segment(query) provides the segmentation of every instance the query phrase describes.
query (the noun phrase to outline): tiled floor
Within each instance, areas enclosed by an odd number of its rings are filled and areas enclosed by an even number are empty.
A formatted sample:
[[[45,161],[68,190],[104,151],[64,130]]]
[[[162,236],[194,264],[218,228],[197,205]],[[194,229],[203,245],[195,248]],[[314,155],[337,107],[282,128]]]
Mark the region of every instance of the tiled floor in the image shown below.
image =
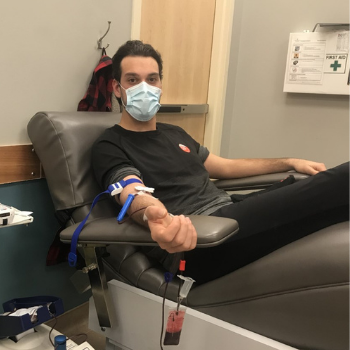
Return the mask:
[[[93,331],[88,329],[88,302],[78,307],[67,312],[57,317],[57,322],[55,326],[55,320],[51,320],[45,324],[52,327],[61,333],[72,339],[75,343],[80,344],[87,340],[95,350],[105,350],[105,338],[99,334]],[[80,334],[84,335],[78,336]]]

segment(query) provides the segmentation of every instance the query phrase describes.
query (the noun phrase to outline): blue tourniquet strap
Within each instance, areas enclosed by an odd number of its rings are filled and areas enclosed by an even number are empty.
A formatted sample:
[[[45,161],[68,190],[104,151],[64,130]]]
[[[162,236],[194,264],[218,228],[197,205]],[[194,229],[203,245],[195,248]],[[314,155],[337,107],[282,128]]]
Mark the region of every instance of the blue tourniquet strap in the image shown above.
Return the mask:
[[[121,180],[120,182],[110,185],[107,190],[97,195],[93,201],[90,210],[88,214],[85,218],[79,225],[74,232],[71,241],[71,249],[68,255],[68,262],[71,267],[76,266],[77,258],[76,250],[79,236],[93,208],[99,199],[101,195],[105,194],[109,194],[113,196],[118,195],[122,192],[123,188],[133,183],[143,183],[138,179],[132,178],[127,180]],[[122,209],[122,213],[118,217],[118,221],[122,220],[135,195],[129,195],[127,201]]]
[[[97,195],[93,201],[89,212],[87,216],[85,218],[79,225],[74,232],[71,241],[71,248],[70,252],[68,256],[68,262],[71,267],[75,267],[76,266],[77,258],[76,249],[79,236],[87,220],[93,208],[99,199],[101,195],[111,192],[108,190],[105,191]]]
[[[141,183],[142,185],[142,181],[138,179],[134,178],[133,178],[126,180],[122,180],[117,183],[113,184],[108,186],[108,189],[112,196],[117,195],[119,196],[123,189],[124,188],[129,185],[133,183]]]

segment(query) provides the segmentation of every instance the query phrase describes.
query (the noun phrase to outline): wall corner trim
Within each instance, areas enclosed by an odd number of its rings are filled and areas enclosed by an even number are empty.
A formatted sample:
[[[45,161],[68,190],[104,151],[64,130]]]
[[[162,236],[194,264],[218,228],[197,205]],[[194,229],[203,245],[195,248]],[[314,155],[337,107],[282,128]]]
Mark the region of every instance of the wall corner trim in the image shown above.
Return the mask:
[[[204,144],[213,154],[220,155],[222,129],[223,125],[224,115],[225,100],[231,43],[232,25],[233,21],[234,3],[232,0],[224,0],[220,1],[216,1],[215,19],[214,28],[212,52],[209,83],[208,99],[209,109],[206,120],[204,142]]]

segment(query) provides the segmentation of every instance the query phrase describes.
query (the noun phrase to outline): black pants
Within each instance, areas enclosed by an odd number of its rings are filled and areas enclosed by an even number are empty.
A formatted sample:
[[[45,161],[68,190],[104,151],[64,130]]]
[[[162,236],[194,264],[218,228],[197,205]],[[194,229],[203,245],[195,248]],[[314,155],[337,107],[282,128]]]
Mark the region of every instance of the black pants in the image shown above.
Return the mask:
[[[239,232],[224,244],[210,248],[195,249],[185,253],[186,265],[186,274],[196,280],[198,284],[217,278],[246,265],[260,258],[285,245],[321,229],[337,223],[349,220],[349,162],[282,188],[252,196],[237,203],[230,204],[214,212],[212,216],[226,217],[236,219],[239,225]]]

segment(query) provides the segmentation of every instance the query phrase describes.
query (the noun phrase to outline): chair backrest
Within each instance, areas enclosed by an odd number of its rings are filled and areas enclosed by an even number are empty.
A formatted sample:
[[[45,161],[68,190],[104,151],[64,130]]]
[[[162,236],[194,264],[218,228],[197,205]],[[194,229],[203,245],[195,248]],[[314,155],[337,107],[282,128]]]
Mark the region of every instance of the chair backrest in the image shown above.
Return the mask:
[[[119,122],[121,114],[110,112],[37,112],[29,122],[27,129],[35,150],[42,164],[49,189],[56,211],[67,211],[70,218],[65,224],[67,226],[83,220],[89,211],[92,201],[98,193],[102,192],[95,179],[91,167],[91,149],[94,142],[106,129]],[[164,282],[164,270],[156,260],[147,258],[141,251],[139,247],[121,244],[108,246],[109,256],[104,257],[105,269],[107,280],[116,279],[139,286],[144,289],[158,294]],[[112,198],[106,195],[105,200],[101,199],[91,212],[89,219],[104,217],[116,217],[120,209]],[[173,300],[176,300],[177,286],[174,279],[167,293],[173,296]]]
[[[105,112],[38,112],[32,117],[27,126],[28,134],[33,144],[35,150],[41,162],[43,167],[54,206],[57,211],[75,208],[81,208],[86,207],[81,215],[83,218],[94,198],[101,190],[96,181],[91,166],[91,148],[94,142],[102,133],[105,129],[110,127],[119,122],[121,116],[119,113]]]

